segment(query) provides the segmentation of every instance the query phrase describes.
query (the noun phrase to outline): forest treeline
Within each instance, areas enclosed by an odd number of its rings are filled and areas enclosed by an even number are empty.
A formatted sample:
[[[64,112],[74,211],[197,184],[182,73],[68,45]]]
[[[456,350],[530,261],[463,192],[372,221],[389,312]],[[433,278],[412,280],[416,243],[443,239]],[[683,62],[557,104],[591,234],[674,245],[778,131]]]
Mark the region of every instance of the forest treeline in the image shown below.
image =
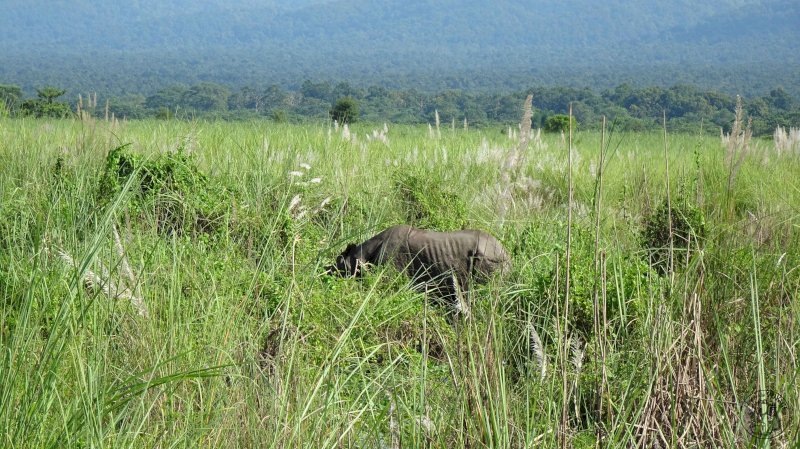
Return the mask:
[[[68,92],[48,86],[37,89],[37,96],[27,98],[19,86],[0,84],[0,116],[65,116],[78,114],[123,119],[159,118],[164,119],[215,119],[234,120],[260,118],[295,122],[328,119],[335,101],[347,97],[352,98],[358,106],[358,120],[369,122],[413,123],[434,123],[437,112],[441,123],[479,127],[514,124],[519,121],[523,98],[533,94],[533,126],[542,127],[550,116],[568,113],[570,104],[580,129],[597,128],[603,116],[616,121],[619,128],[634,131],[660,128],[665,113],[671,131],[695,132],[703,128],[711,132],[728,128],[733,121],[736,97],[725,93],[700,89],[691,85],[636,87],[626,84],[598,92],[588,88],[538,87],[510,93],[498,93],[451,90],[431,93],[408,89],[394,90],[379,86],[362,88],[346,83],[317,82],[306,80],[295,90],[279,86],[231,88],[225,85],[205,82],[193,85],[174,85],[147,95],[134,94],[103,97],[95,93]],[[800,127],[800,101],[781,87],[774,87],[766,95],[742,98],[755,135],[771,134],[777,126]]]

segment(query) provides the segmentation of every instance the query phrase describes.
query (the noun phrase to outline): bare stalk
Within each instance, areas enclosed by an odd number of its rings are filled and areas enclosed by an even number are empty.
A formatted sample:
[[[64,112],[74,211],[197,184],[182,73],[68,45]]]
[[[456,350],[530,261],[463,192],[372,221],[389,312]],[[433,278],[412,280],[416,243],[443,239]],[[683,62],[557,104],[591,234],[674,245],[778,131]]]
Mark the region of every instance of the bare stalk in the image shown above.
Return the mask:
[[[673,251],[674,243],[672,214],[670,186],[670,174],[668,154],[668,145],[666,121],[666,112],[664,109],[663,114],[664,147],[665,175],[665,181],[668,221],[669,237],[668,260],[668,271],[669,272],[671,284],[674,279],[673,266]]]
[[[572,144],[573,140],[572,119],[572,106],[570,103],[569,112],[569,137],[567,149],[568,149],[568,177],[567,242],[565,258],[565,299],[563,333],[564,339],[568,333],[568,328],[570,289],[570,266],[571,244],[572,209],[573,197],[572,160]],[[562,409],[562,426],[561,445],[563,449],[568,447],[567,427],[568,393],[568,377],[566,367],[568,345],[562,345],[563,350],[562,367],[562,396],[563,400]]]
[[[602,120],[601,141],[595,192],[595,226],[594,259],[593,313],[594,323],[595,347],[595,354],[603,354],[604,350],[599,347],[604,344],[601,337],[601,317],[599,293],[599,262],[600,250],[599,245],[600,223],[601,201],[602,185],[605,150],[606,128],[606,119],[604,115]],[[597,424],[602,423],[602,416],[603,396],[605,389],[605,385],[602,381],[598,386],[597,395],[598,399],[597,403],[596,416]],[[603,373],[605,372],[604,359],[600,359]],[[600,429],[598,425],[597,430],[598,441],[600,441]],[[595,372],[597,369],[597,365],[595,365]]]

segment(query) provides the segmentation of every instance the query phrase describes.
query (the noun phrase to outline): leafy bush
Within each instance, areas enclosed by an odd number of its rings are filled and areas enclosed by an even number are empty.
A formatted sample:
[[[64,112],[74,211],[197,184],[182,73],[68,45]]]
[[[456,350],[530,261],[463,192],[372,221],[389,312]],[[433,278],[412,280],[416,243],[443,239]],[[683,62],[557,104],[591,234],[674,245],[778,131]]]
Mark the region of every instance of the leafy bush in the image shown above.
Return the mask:
[[[570,116],[561,114],[557,114],[546,118],[544,125],[544,130],[548,132],[562,132],[566,133],[569,132],[570,126]],[[572,121],[572,127],[573,133],[577,128],[577,121],[573,116]]]
[[[641,245],[650,264],[662,274],[666,274],[669,269],[670,246],[672,247],[673,259],[673,267],[677,268],[683,266],[688,258],[703,244],[706,234],[705,218],[701,210],[683,198],[678,198],[669,208],[666,198],[658,209],[645,218],[644,225],[640,235]]]
[[[595,244],[593,230],[575,227],[572,234],[570,269],[570,328],[577,332],[585,342],[593,339],[594,313],[594,293],[596,285],[600,301],[603,283],[605,285],[607,316],[608,320],[614,328],[627,331],[632,329],[632,325],[643,310],[652,288],[658,288],[651,280],[653,274],[648,265],[636,257],[606,250],[606,279],[602,278],[600,268],[595,274],[594,261]],[[542,300],[549,301],[551,312],[557,308],[552,301],[559,301],[559,307],[563,307],[565,265],[563,257],[566,252],[565,242],[560,240],[566,234],[560,229],[555,232],[549,232],[532,223],[524,228],[515,238],[511,248],[516,260],[535,260],[536,263],[515,267],[516,276],[520,282],[528,284],[530,295],[525,301],[533,301],[531,311],[541,307]],[[613,247],[601,241],[600,248]]]
[[[431,177],[410,173],[403,175],[397,176],[394,183],[395,188],[398,193],[405,212],[407,223],[413,226],[438,230],[442,231],[462,229],[466,226],[467,209],[466,202],[453,191],[439,178]]]
[[[169,233],[212,233],[222,228],[227,220],[228,211],[234,200],[233,192],[227,187],[213,181],[197,167],[192,157],[179,148],[177,152],[169,152],[154,158],[146,158],[129,150],[128,145],[123,145],[109,152],[106,159],[105,169],[99,183],[99,199],[101,204],[110,202],[121,190],[130,177],[136,175],[132,189],[134,196],[131,202],[131,207],[141,213],[147,210],[152,211],[159,231]]]
[[[330,111],[330,115],[332,119],[340,123],[354,123],[358,121],[359,115],[359,109],[357,101],[351,97],[343,97],[338,100]]]
[[[271,120],[276,123],[286,123],[289,119],[287,111],[280,109],[274,109],[270,115]]]

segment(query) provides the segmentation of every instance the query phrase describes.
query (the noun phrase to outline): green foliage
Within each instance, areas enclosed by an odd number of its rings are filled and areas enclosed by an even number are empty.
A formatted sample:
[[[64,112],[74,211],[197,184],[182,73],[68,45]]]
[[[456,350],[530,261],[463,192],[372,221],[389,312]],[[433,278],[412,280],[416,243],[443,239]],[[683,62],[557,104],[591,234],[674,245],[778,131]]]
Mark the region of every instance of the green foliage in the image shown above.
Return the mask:
[[[280,123],[286,123],[288,120],[288,113],[284,110],[280,109],[276,109],[271,112],[270,117],[273,122]]]
[[[165,107],[161,107],[155,114],[155,118],[163,120],[170,120],[174,118],[174,114],[173,114],[172,110],[169,109]]]
[[[570,129],[570,116],[561,114],[557,114],[547,118],[544,123],[544,130],[548,132],[559,132],[568,133]],[[574,116],[572,119],[572,128],[573,134],[577,129],[577,121]]]
[[[359,107],[357,101],[351,97],[344,97],[337,100],[330,112],[330,118],[342,124],[358,122],[359,117]]]
[[[182,103],[185,108],[201,111],[225,111],[228,107],[228,99],[230,96],[230,92],[227,87],[212,83],[203,83],[193,86],[183,93]]]
[[[705,86],[725,85],[730,92],[782,84],[797,94],[795,49],[785,43],[795,42],[798,7],[793,0],[750,1],[722,0],[708,4],[643,2],[627,7],[625,19],[600,12],[592,1],[580,0],[563,7],[530,8],[509,1],[499,6],[475,2],[455,8],[451,2],[427,4],[425,8],[374,1],[361,9],[351,0],[343,8],[326,1],[261,2],[246,0],[235,11],[216,1],[200,7],[184,1],[167,4],[150,0],[95,8],[89,0],[55,4],[9,0],[0,21],[3,31],[0,77],[35,85],[53,77],[80,83],[86,91],[113,81],[117,93],[137,84],[140,92],[151,92],[179,79],[191,83],[210,80],[238,85],[269,83],[296,85],[304,78],[350,79],[362,86],[377,80],[419,89],[514,90],[531,83],[608,87],[617,79],[635,79],[638,84],[672,85],[677,81],[703,82]],[[529,64],[530,54],[537,54],[537,65]],[[560,32],[568,27],[574,32],[567,36]],[[105,33],[112,22],[116,32]],[[536,40],[527,36],[536,29]],[[105,36],[102,40],[85,36]]]
[[[595,242],[592,230],[575,226],[572,234],[570,276],[570,327],[580,335],[583,341],[591,341],[594,337],[594,302],[596,293],[600,306],[602,302],[602,286],[606,285],[607,317],[613,329],[626,333],[635,332],[646,306],[648,298],[658,290],[658,285],[653,279],[655,274],[647,264],[634,255],[620,253],[612,250],[604,252],[607,278],[603,279],[601,266],[595,267]],[[563,259],[566,249],[563,239],[567,233],[563,231],[556,233],[538,224],[529,224],[513,239],[514,260],[536,260],[535,264],[516,268],[516,276],[531,288],[530,296],[523,296],[522,302],[535,302],[522,309],[535,310],[541,308],[534,303],[546,297],[549,302],[548,310],[563,309],[565,276],[565,263]],[[606,242],[600,241],[601,248],[609,247]]]
[[[37,95],[39,99],[44,101],[48,103],[53,103],[55,99],[65,94],[67,90],[57,88],[52,86],[48,86],[37,90]]]
[[[119,97],[113,97],[109,99],[109,112],[114,114],[114,116],[120,119],[139,119],[144,118],[149,114],[145,106],[146,97],[142,95],[134,95],[136,94]]]
[[[133,189],[134,195],[130,205],[132,209],[140,214],[150,212],[153,223],[160,232],[195,235],[201,233],[216,233],[227,229],[230,207],[235,203],[232,190],[209,177],[198,168],[193,158],[181,148],[174,152],[168,152],[152,158],[147,158],[130,150],[129,145],[123,145],[110,151],[106,158],[105,168],[99,181],[98,198],[101,204],[106,204],[118,194],[124,185],[132,176],[136,176]]]
[[[56,102],[49,102],[38,99],[29,99],[31,100],[26,100],[21,104],[20,111],[23,116],[31,116],[39,118],[45,117],[62,118],[70,116],[72,112],[66,103]]]
[[[20,87],[13,85],[4,85],[0,84],[0,117],[5,116],[14,115],[18,109],[23,97]]]
[[[46,87],[41,89],[37,89],[38,98],[25,100],[20,107],[21,114],[25,116],[63,118],[71,115],[71,110],[68,104],[63,102],[56,102],[55,99],[63,95],[66,91],[53,87]]]
[[[666,197],[661,205],[644,220],[643,228],[640,235],[641,246],[645,250],[643,254],[656,270],[664,274],[670,269],[670,254],[672,254],[672,266],[676,269],[685,265],[686,260],[691,258],[704,244],[706,236],[706,226],[704,214],[698,207],[692,204],[685,198],[674,198],[669,209]]]
[[[573,104],[573,126],[591,130],[599,129],[602,115],[617,123],[617,129],[625,131],[644,131],[661,129],[662,113],[667,112],[667,125],[670,131],[690,133],[696,132],[713,133],[721,126],[727,133],[733,120],[734,97],[715,91],[703,91],[696,86],[680,84],[666,89],[658,86],[640,87],[623,84],[599,93],[586,88],[540,87],[509,93],[446,89],[423,93],[413,89],[391,90],[375,85],[365,89],[343,82],[337,83],[304,81],[297,92],[275,85],[264,87],[244,86],[238,89],[213,83],[204,82],[189,86],[177,85],[162,88],[149,95],[131,94],[107,98],[110,112],[121,118],[141,118],[145,117],[191,119],[197,118],[248,119],[265,116],[280,124],[290,119],[308,120],[344,116],[368,122],[432,123],[435,110],[446,125],[455,120],[460,128],[466,116],[470,127],[482,129],[500,123],[505,128],[519,121],[519,101],[528,94],[534,95],[532,126],[558,132],[566,128],[568,107]],[[753,119],[755,135],[771,135],[777,125],[787,128],[800,126],[800,102],[784,89],[775,88],[768,95],[748,97],[744,103]],[[36,116],[67,116],[69,107],[65,104],[51,101],[60,89],[40,89],[47,97],[25,100],[19,88],[12,86],[0,86],[0,94],[8,99],[5,113],[12,117],[21,114]],[[330,104],[337,98],[344,102],[345,111],[335,113]],[[23,101],[28,101],[24,111],[20,109]]]
[[[570,315],[564,315],[566,260],[566,176],[560,135],[543,134],[535,156],[520,165],[521,181],[511,191],[515,211],[498,221],[495,187],[504,153],[518,144],[499,129],[456,131],[429,138],[427,126],[388,125],[390,144],[364,139],[355,144],[327,134],[328,126],[254,122],[132,120],[113,127],[114,139],[137,144],[109,151],[104,125],[72,120],[0,120],[0,264],[0,420],[4,426],[0,447],[255,447],[384,447],[399,439],[403,447],[559,447],[561,435],[571,447],[653,447],[681,440],[688,447],[728,447],[749,431],[736,411],[747,410],[760,375],[781,398],[779,418],[784,433],[773,434],[774,446],[792,447],[800,402],[795,387],[800,283],[800,241],[796,227],[800,191],[786,187],[800,161],[762,143],[741,167],[742,188],[730,199],[741,206],[741,217],[719,207],[727,193],[718,137],[669,134],[670,166],[690,182],[676,184],[675,207],[683,207],[687,195],[705,206],[707,242],[701,255],[667,281],[640,256],[641,217],[651,217],[650,200],[663,193],[663,133],[627,133],[604,171],[602,190],[597,194],[591,168],[602,134],[583,130],[577,139],[570,266]],[[321,270],[344,245],[399,221],[454,229],[466,224],[500,237],[512,256],[513,272],[465,295],[471,318],[447,318],[448,312],[408,286],[408,279],[392,266],[374,268],[362,280],[327,276]],[[205,210],[205,202],[217,204],[222,226],[208,232],[190,211]],[[595,292],[607,300],[603,332],[594,335]],[[194,150],[160,153],[155,149],[186,135]],[[139,294],[150,315],[138,316],[128,299]],[[541,336],[542,352],[530,352],[530,326]],[[186,217],[163,229],[164,208]],[[602,198],[599,222],[588,205]],[[569,432],[555,432],[564,412]],[[107,280],[133,290],[104,289]],[[122,199],[116,195],[127,181],[132,189]],[[541,101],[556,108],[559,95]],[[373,90],[374,99],[392,94]]]
[[[440,178],[431,176],[423,172],[401,172],[394,175],[394,187],[398,195],[407,223],[413,226],[443,231],[463,229],[466,225],[467,211],[466,202],[455,191]]]

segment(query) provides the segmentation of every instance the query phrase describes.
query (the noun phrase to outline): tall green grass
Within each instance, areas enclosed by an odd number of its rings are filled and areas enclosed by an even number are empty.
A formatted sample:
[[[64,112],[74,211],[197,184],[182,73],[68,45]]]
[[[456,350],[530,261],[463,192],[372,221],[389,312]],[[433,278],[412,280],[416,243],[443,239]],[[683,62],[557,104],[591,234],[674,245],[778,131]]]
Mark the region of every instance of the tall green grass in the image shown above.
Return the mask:
[[[431,135],[425,127],[388,126],[387,140],[366,137],[384,126],[353,126],[350,140],[329,125],[149,121],[116,123],[1,119],[0,126],[0,440],[4,447],[554,447],[563,442],[574,447],[788,447],[800,440],[800,392],[797,388],[800,304],[800,219],[800,159],[775,152],[768,141],[752,141],[732,184],[720,139],[692,135],[575,133],[570,157],[561,135],[534,136],[512,170],[504,166],[509,151],[520,144],[501,129],[444,129]],[[349,242],[365,239],[386,226],[402,222],[446,228],[481,228],[499,237],[513,255],[513,273],[467,293],[471,318],[456,317],[409,286],[405,277],[389,268],[377,268],[362,280],[327,278],[321,269]],[[162,206],[203,201],[202,188],[164,190],[144,200],[139,185],[145,173],[136,171],[111,198],[102,198],[99,187],[109,150],[125,144],[145,161],[158,161],[180,148],[211,183],[233,192],[222,219],[201,231],[164,231]],[[703,212],[706,238],[674,244],[674,274],[663,276],[652,266],[640,231],[666,200],[668,184],[671,206],[689,204]],[[142,299],[149,313],[144,317],[127,296],[86,281],[89,271],[109,285],[126,285]],[[780,396],[776,418],[754,400],[763,389]],[[531,328],[540,336],[543,361],[530,352]],[[566,238],[568,210],[572,210],[570,252]]]

